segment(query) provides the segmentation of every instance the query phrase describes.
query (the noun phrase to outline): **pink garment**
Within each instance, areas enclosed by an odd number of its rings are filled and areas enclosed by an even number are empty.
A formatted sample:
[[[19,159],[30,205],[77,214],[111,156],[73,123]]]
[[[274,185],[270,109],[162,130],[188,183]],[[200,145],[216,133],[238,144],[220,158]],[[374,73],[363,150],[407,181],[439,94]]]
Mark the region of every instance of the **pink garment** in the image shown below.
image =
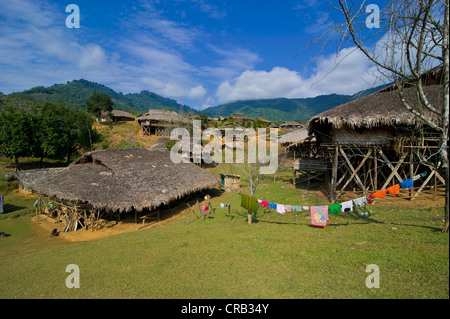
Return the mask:
[[[328,206],[312,206],[310,207],[311,219],[312,225],[315,226],[325,227],[327,226],[328,216]]]
[[[261,201],[261,207],[265,207],[264,206],[268,208],[269,208],[269,203],[266,201]]]

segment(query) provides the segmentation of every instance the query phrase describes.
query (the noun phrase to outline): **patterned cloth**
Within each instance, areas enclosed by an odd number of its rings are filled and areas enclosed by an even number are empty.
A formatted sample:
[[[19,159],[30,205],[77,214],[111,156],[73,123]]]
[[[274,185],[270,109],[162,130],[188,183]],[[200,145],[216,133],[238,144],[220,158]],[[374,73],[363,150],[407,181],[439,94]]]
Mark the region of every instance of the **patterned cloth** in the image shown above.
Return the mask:
[[[360,207],[367,205],[367,200],[366,196],[362,196],[362,197],[357,198],[353,200],[355,205],[355,206]]]
[[[311,206],[310,208],[311,218],[311,222],[313,226],[325,227],[327,226],[328,216],[328,206]]]

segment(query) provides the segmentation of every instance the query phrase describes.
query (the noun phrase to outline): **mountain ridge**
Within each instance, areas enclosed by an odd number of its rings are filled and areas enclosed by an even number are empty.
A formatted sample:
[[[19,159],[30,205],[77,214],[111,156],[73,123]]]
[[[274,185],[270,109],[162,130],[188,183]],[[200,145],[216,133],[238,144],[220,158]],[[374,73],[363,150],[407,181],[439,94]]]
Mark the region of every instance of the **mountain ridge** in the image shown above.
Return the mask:
[[[231,114],[240,113],[250,118],[260,117],[272,121],[281,121],[296,120],[300,122],[305,122],[315,115],[327,110],[355,99],[372,93],[386,86],[384,85],[359,92],[353,95],[331,94],[305,98],[279,98],[244,100],[232,102],[214,106],[198,111],[188,106],[179,104],[176,100],[163,97],[155,93],[144,90],[138,93],[130,93],[124,94],[113,90],[105,85],[83,79],[79,79],[62,84],[55,84],[49,87],[39,86],[19,92],[15,92],[2,96],[17,100],[25,100],[25,104],[50,102],[56,104],[62,103],[71,108],[86,109],[85,103],[93,91],[109,95],[114,103],[114,108],[136,114],[142,114],[153,108],[158,109],[171,109],[179,113],[203,113],[212,117],[221,116],[226,117]]]

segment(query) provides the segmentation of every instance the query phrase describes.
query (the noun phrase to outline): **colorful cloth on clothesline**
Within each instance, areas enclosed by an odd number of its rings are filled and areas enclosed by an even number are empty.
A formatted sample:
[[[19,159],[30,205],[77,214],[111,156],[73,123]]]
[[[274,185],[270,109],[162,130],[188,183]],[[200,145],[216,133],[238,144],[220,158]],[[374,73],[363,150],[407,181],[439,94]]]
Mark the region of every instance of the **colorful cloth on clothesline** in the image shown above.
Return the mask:
[[[355,205],[355,206],[359,207],[363,207],[363,206],[367,205],[367,200],[366,196],[362,196],[362,197],[357,198],[353,200],[353,201]]]
[[[281,214],[284,214],[286,212],[285,207],[285,205],[279,204],[277,204],[277,208],[276,211]]]
[[[341,205],[341,211],[344,212],[348,210],[351,210],[349,211],[353,212],[353,201],[351,200],[343,202],[339,205]]]
[[[256,212],[257,208],[257,199],[256,199],[244,194],[241,194],[241,207],[245,208],[247,210],[252,212]]]
[[[269,203],[266,201],[261,201],[261,207],[265,207],[269,208]]]
[[[313,226],[325,227],[327,226],[328,216],[328,206],[311,206],[310,208],[311,218],[311,222]]]
[[[385,196],[386,194],[386,190],[382,190],[378,191],[372,194],[374,198],[381,198]]]
[[[401,185],[397,184],[392,186],[386,189],[391,195],[395,195],[400,193],[400,186]]]
[[[302,212],[302,206],[291,206],[291,210],[297,212]]]
[[[291,205],[285,205],[285,211],[287,212],[291,212],[292,208],[291,209]]]
[[[409,179],[408,179],[400,183],[401,188],[404,189],[412,187],[414,187],[414,183],[412,178],[411,178]]]
[[[273,209],[277,209],[277,204],[275,203],[269,202],[269,208]]]
[[[333,204],[329,205],[329,214],[339,214],[341,210],[341,205],[338,203]]]

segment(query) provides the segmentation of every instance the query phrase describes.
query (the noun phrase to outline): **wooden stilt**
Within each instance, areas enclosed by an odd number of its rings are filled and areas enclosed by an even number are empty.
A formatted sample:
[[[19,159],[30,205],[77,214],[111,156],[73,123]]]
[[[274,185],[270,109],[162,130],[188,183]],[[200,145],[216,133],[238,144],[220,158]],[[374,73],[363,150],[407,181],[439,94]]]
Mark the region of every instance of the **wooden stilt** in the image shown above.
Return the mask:
[[[410,178],[413,178],[414,174],[414,156],[413,149],[411,149],[410,152]],[[409,192],[410,199],[412,199],[414,195],[414,192],[413,187],[410,187]]]
[[[335,203],[337,199],[336,197],[337,177],[338,162],[339,150],[339,146],[336,146],[333,161],[332,173],[331,182],[331,192],[332,202]]]

